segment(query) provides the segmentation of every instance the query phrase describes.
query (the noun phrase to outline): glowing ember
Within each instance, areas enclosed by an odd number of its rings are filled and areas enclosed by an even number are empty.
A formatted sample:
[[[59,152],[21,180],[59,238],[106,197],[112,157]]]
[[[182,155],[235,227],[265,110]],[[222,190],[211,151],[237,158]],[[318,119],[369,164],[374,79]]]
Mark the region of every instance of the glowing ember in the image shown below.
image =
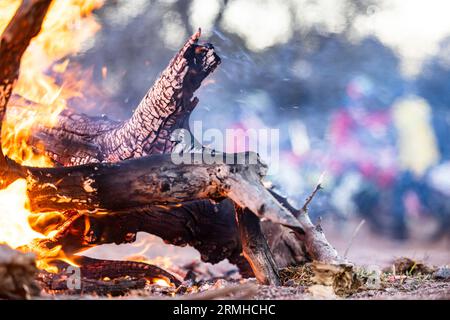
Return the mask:
[[[166,270],[170,270],[174,267],[173,262],[171,258],[166,256],[158,256],[154,258],[148,258],[142,255],[153,245],[153,242],[147,242],[148,238],[140,242],[141,244],[145,244],[144,249],[139,253],[135,255],[124,258],[129,261],[143,262],[151,265],[155,265]],[[164,287],[173,287],[174,285],[168,280],[164,278],[153,278],[149,280],[147,278],[147,283],[151,284],[155,284]]]
[[[162,287],[169,287],[173,286],[166,280],[161,278],[157,279],[152,279],[152,283],[158,285]]]
[[[79,68],[69,68],[70,63],[68,57],[84,49],[87,42],[100,28],[91,12],[103,4],[103,0],[67,0],[65,1],[53,1],[44,21],[41,32],[30,44],[22,59],[19,79],[14,90],[14,95],[11,99],[9,105],[14,111],[9,108],[3,126],[1,139],[3,153],[20,164],[37,167],[47,167],[52,166],[52,162],[43,152],[43,148],[39,145],[32,148],[28,143],[33,127],[37,125],[52,126],[56,123],[57,116],[67,105],[71,98],[83,97],[82,90],[87,84],[81,80],[85,75],[81,73]],[[32,213],[27,209],[26,180],[19,179],[8,187],[0,192],[0,243],[4,242],[15,248],[28,244],[35,238],[45,238],[30,227],[29,220],[34,223],[43,223],[43,219],[54,219],[59,213],[47,214],[32,218]],[[4,30],[20,4],[21,0],[0,0],[0,34]],[[46,252],[47,260],[38,261],[38,267],[47,268],[45,261],[56,258],[67,261],[60,247],[56,247],[50,252]]]

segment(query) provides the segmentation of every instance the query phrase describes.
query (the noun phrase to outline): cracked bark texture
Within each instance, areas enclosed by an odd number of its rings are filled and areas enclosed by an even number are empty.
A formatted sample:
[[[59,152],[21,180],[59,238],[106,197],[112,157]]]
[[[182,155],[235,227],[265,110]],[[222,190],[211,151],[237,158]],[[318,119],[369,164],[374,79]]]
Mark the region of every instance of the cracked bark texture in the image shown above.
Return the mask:
[[[284,208],[261,184],[261,166],[216,166],[180,165],[175,169],[172,162],[167,164],[168,155],[156,155],[171,152],[178,141],[170,139],[174,130],[185,126],[190,113],[199,100],[192,96],[203,80],[221,63],[211,44],[198,45],[199,31],[188,40],[144,98],[130,119],[124,122],[117,122],[104,118],[95,118],[76,114],[68,110],[61,113],[59,124],[52,128],[39,128],[33,138],[42,140],[48,151],[57,164],[68,166],[83,164],[83,166],[45,169],[20,167],[8,160],[4,161],[8,168],[14,168],[15,176],[27,178],[32,207],[38,211],[45,212],[52,210],[80,210],[77,214],[62,223],[61,231],[55,239],[48,239],[39,245],[63,244],[64,250],[75,252],[102,243],[116,243],[133,242],[135,233],[141,230],[159,235],[168,242],[180,245],[191,244],[201,252],[203,260],[214,262],[227,258],[241,266],[246,264],[239,257],[242,250],[241,239],[236,240],[237,228],[234,208],[215,206],[209,199],[226,203],[234,202],[243,208],[248,208],[262,219],[273,221],[271,229],[273,237],[283,236],[283,242],[277,242],[281,248],[289,240],[295,244],[288,248],[295,251],[292,256],[298,255],[305,259],[312,257],[327,257],[320,252],[330,247],[326,240],[318,245],[305,239],[313,239],[318,231],[305,215],[305,231],[288,209]],[[80,233],[80,221],[87,216],[92,223],[93,227]],[[14,83],[10,84],[5,97],[2,115]],[[28,3],[40,4],[46,1],[24,1]],[[289,261],[298,261],[296,256]],[[281,227],[280,223],[292,229]],[[222,200],[228,196],[232,200]],[[298,241],[302,242],[298,250]]]
[[[206,77],[215,70],[221,61],[211,44],[198,45],[200,30],[187,41],[183,47],[175,56],[150,89],[136,109],[130,119],[123,122],[118,122],[103,118],[96,118],[77,114],[69,110],[63,111],[60,115],[58,123],[55,127],[49,128],[40,127],[36,131],[33,138],[43,142],[47,153],[56,163],[65,166],[99,162],[113,162],[155,154],[170,153],[178,142],[170,137],[174,130],[185,127],[190,114],[198,102],[194,94]]]
[[[146,232],[158,236],[166,243],[178,246],[190,245],[200,253],[202,261],[216,263],[228,258],[231,263],[245,266],[246,261],[241,256],[242,249],[234,213],[234,203],[228,199],[217,202],[207,199],[179,203],[175,205],[165,205],[145,206],[133,208],[106,215],[92,215],[88,217],[75,211],[64,211],[65,220],[59,221],[52,221],[53,225],[43,224],[36,224],[34,230],[45,233],[51,230],[57,230],[56,234],[47,239],[37,239],[27,246],[27,250],[43,253],[50,252],[57,246],[62,246],[66,255],[74,255],[95,246],[112,243],[118,244],[135,242],[137,232]],[[85,223],[88,218],[90,223]]]
[[[141,262],[131,261],[120,261],[96,259],[83,256],[76,256],[75,261],[80,265],[79,272],[78,285],[67,278],[73,275],[73,270],[69,269],[70,265],[64,262],[58,261],[54,264],[58,267],[58,273],[54,274],[42,271],[37,275],[37,280],[46,291],[51,293],[78,294],[117,295],[122,295],[134,289],[140,289],[144,288],[147,282],[152,283],[156,280],[163,279],[167,282],[177,287],[181,285],[181,281],[175,276],[156,266]]]
[[[70,210],[76,210],[92,215],[102,215],[144,206],[154,205],[177,204],[183,202],[204,199],[221,199],[228,197],[241,207],[248,208],[262,219],[292,227],[301,227],[296,218],[277,201],[263,185],[261,181],[267,168],[255,153],[234,154],[234,163],[239,159],[244,159],[246,163],[228,164],[224,162],[229,160],[231,155],[223,154],[216,155],[218,163],[212,164],[175,164],[169,154],[138,158],[116,163],[86,164],[82,166],[54,168],[35,168],[23,167],[28,184],[27,192],[30,200],[29,207],[34,212],[46,212]]]

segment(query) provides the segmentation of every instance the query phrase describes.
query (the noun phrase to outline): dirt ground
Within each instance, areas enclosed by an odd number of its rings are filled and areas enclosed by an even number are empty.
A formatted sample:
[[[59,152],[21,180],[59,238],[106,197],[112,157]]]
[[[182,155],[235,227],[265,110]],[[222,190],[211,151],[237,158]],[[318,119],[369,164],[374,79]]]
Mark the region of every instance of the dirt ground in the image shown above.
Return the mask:
[[[397,286],[381,290],[372,290],[360,292],[348,297],[341,297],[335,296],[326,292],[320,295],[311,294],[306,287],[280,287],[278,288],[266,286],[262,286],[258,288],[258,293],[251,299],[266,300],[271,300],[275,299],[280,300],[295,300],[328,299],[337,299],[368,300],[366,299],[375,300],[443,300],[441,299],[450,300],[450,282],[436,281],[428,281],[420,283],[420,286],[407,285]]]
[[[437,242],[432,242],[428,239],[434,227],[432,221],[417,221],[411,225],[413,236],[407,241],[397,241],[371,233],[367,224],[363,225],[355,237],[348,251],[348,260],[358,265],[375,265],[386,267],[397,257],[408,257],[429,264],[438,266],[450,264],[450,236]],[[85,255],[103,259],[122,259],[132,256],[143,255],[157,265],[163,267],[181,265],[200,259],[199,252],[189,247],[178,247],[164,244],[162,240],[152,235],[140,233],[135,243],[124,245],[105,245],[86,251]],[[356,219],[345,223],[345,226],[338,226],[332,221],[323,221],[323,227],[328,239],[342,256],[346,251],[353,233],[360,221]],[[224,262],[210,267],[219,273],[228,268],[233,268],[230,264]]]
[[[423,219],[412,221],[409,226],[410,228],[410,239],[403,241],[394,240],[387,237],[373,234],[365,223],[355,237],[349,249],[347,258],[352,262],[359,265],[374,265],[385,266],[391,263],[393,259],[400,257],[408,257],[412,259],[419,260],[425,263],[438,266],[443,265],[450,264],[450,235],[436,242],[430,240],[431,235],[436,227],[433,221]],[[360,221],[361,220],[354,220],[345,223],[345,226],[337,226],[331,221],[324,221],[324,227],[327,237],[333,246],[342,254],[346,251],[353,233]]]
[[[395,258],[406,257],[428,265],[437,267],[450,265],[450,236],[437,242],[428,241],[429,236],[435,226],[429,221],[415,221],[410,225],[412,237],[407,241],[400,242],[373,234],[365,223],[351,243],[352,235],[360,221],[356,219],[339,225],[332,221],[323,221],[323,227],[329,240],[342,256],[348,248],[348,260],[358,266],[385,269],[390,269]],[[278,287],[264,286],[257,285],[254,279],[244,280],[211,282],[207,287],[211,289],[222,289],[244,283],[251,286],[247,295],[241,291],[245,298],[258,299],[403,299],[450,299],[450,280],[439,280],[430,275],[422,276],[404,276],[388,276],[382,288],[361,290],[346,297],[337,296],[323,288],[311,288],[299,285]],[[177,267],[191,262],[200,260],[199,254],[191,248],[180,248],[166,245],[158,238],[149,235],[139,234],[137,243],[130,245],[109,245],[91,249],[86,255],[99,258],[114,259],[123,259],[127,257],[143,255],[153,263],[171,271],[176,271]],[[219,277],[235,267],[225,261],[215,266],[204,264],[204,268],[208,269],[212,277]],[[191,298],[198,298],[195,294]]]

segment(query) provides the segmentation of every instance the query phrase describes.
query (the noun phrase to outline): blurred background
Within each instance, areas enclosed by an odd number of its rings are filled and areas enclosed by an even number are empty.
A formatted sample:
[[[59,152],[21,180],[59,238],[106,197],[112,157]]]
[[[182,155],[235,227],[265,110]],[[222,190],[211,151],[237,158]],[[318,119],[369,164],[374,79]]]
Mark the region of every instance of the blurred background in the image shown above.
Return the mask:
[[[314,188],[320,176],[325,173],[324,188],[311,205],[310,213],[314,221],[321,220],[331,242],[341,251],[347,249],[356,226],[365,221],[348,256],[355,260],[373,261],[385,251],[390,256],[400,253],[447,264],[450,260],[450,20],[450,2],[440,0],[212,0],[109,0],[95,13],[102,28],[75,59],[84,67],[92,67],[94,80],[98,83],[104,96],[95,108],[80,108],[91,114],[104,113],[118,119],[128,118],[137,104],[177,50],[198,27],[202,27],[202,40],[213,43],[223,62],[197,93],[200,101],[190,121],[203,120],[203,128],[240,128],[244,129],[275,128],[280,130],[280,167],[278,173],[268,177],[276,188],[299,207]]]

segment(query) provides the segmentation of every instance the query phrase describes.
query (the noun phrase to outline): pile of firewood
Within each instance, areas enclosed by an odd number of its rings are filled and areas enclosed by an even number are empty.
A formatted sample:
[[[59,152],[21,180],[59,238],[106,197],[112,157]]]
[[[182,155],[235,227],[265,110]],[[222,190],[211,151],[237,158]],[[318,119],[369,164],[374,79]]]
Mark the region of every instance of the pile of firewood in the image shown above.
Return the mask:
[[[286,200],[261,183],[267,167],[253,153],[230,155],[215,154],[216,159],[223,157],[246,159],[244,163],[227,164],[223,162],[214,164],[192,163],[174,164],[170,156],[179,142],[171,135],[178,129],[188,129],[188,117],[199,101],[194,95],[204,79],[218,67],[221,61],[213,46],[199,43],[200,31],[192,36],[175,56],[139,104],[130,119],[119,123],[104,117],[91,117],[68,110],[62,112],[55,127],[35,127],[29,144],[44,144],[46,154],[56,163],[54,168],[37,168],[21,166],[0,153],[0,175],[3,188],[19,177],[27,180],[31,208],[36,214],[57,211],[64,214],[65,220],[55,226],[39,225],[39,232],[54,230],[52,237],[30,243],[27,249],[38,254],[61,245],[68,257],[92,247],[108,243],[127,243],[135,241],[136,232],[147,232],[158,236],[168,243],[181,246],[190,245],[199,251],[203,261],[214,263],[227,259],[239,267],[243,275],[256,277],[260,283],[280,285],[279,268],[317,260],[329,263],[342,260],[326,239],[320,227],[312,224],[306,211],[293,208]],[[32,38],[38,34],[51,0],[31,0],[23,2],[1,37],[0,52],[0,120],[8,113],[7,106],[19,73],[20,61]],[[131,274],[144,278],[162,276],[177,284],[176,278],[163,270],[148,264],[98,260],[81,257],[79,263],[84,278],[93,280],[85,285],[102,286],[98,281],[105,277],[118,279]],[[191,146],[186,152],[211,152],[207,148]],[[139,281],[129,282],[130,287],[139,287]],[[88,231],[85,220],[89,218]]]

